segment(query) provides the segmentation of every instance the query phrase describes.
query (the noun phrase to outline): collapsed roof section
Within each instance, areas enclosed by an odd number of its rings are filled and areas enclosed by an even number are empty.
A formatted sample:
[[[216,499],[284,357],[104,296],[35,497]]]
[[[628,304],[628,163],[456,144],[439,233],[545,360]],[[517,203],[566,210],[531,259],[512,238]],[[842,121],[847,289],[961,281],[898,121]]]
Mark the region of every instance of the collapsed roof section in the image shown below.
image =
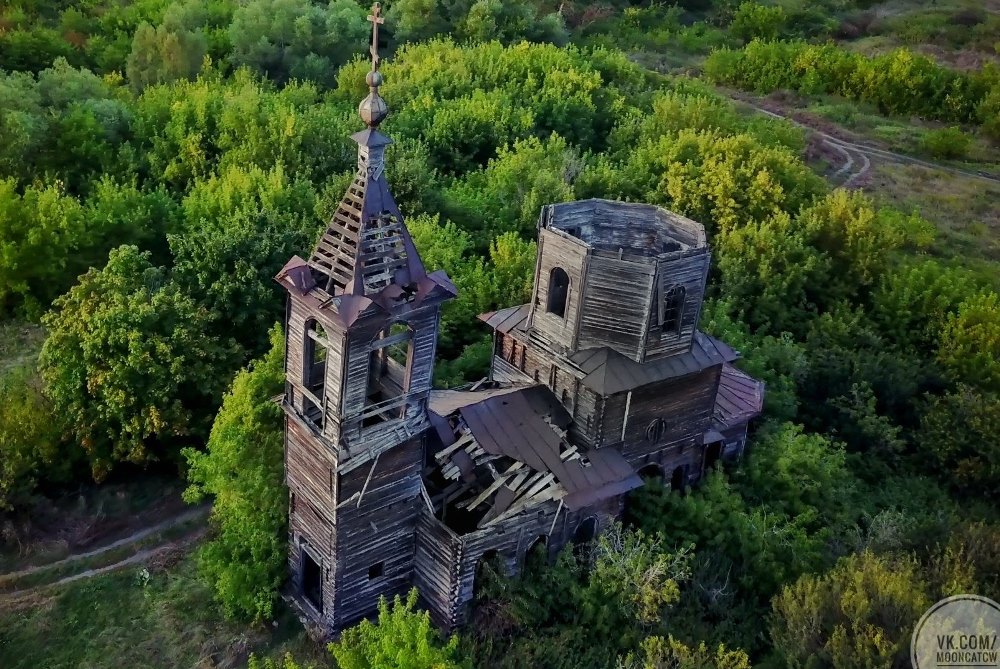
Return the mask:
[[[432,393],[430,404],[432,422],[435,428],[436,448],[431,449],[425,478],[435,515],[455,531],[463,533],[492,526],[523,511],[550,501],[558,501],[573,511],[619,495],[642,485],[642,481],[618,451],[612,449],[584,450],[570,443],[566,430],[572,419],[545,386],[520,386],[485,391],[460,393],[449,391]]]

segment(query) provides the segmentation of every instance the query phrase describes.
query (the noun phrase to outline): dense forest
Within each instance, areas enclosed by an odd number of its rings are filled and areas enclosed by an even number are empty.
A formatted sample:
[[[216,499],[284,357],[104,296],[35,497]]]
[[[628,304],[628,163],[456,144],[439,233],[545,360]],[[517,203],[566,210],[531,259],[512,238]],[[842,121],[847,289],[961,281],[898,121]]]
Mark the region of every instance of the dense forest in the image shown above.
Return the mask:
[[[918,207],[899,207],[874,190],[833,188],[812,156],[807,132],[797,124],[746,111],[729,93],[829,96],[897,124],[919,124],[913,152],[988,172],[1000,139],[1000,17],[957,2],[905,22],[901,12],[879,17],[864,0],[753,2],[686,0],[678,5],[480,0],[396,0],[387,4],[383,94],[390,106],[386,173],[426,267],[447,270],[461,294],[445,308],[434,383],[454,388],[485,376],[492,346],[475,315],[528,300],[534,267],[536,220],[543,204],[592,197],[656,203],[705,224],[714,256],[701,328],[740,349],[740,366],[767,384],[765,415],[754,427],[747,458],[681,495],[652,481],[631,495],[625,521],[584,553],[565,550],[553,565],[538,561],[517,580],[496,572],[477,602],[473,624],[451,639],[440,638],[414,599],[390,603],[319,656],[292,658],[270,637],[255,645],[250,667],[433,667],[908,667],[912,625],[935,600],[960,592],[1000,595],[1000,261],[995,218],[971,251]],[[0,532],[7,553],[24,544],[43,500],[155,475],[184,480],[186,501],[212,500],[210,530],[186,560],[142,577],[148,601],[189,568],[213,616],[259,632],[282,615],[287,505],[282,479],[282,342],[283,296],[272,278],[291,255],[307,253],[353,177],[357,105],[366,93],[368,7],[353,0],[13,0],[0,9]],[[0,657],[4,666],[124,666],[148,656],[102,656],[98,639],[72,637],[45,649],[47,609],[23,605],[0,611]],[[942,53],[980,53],[972,69],[916,49],[929,44]],[[883,37],[889,48],[868,53],[852,39]],[[76,590],[55,605],[91,606]]]

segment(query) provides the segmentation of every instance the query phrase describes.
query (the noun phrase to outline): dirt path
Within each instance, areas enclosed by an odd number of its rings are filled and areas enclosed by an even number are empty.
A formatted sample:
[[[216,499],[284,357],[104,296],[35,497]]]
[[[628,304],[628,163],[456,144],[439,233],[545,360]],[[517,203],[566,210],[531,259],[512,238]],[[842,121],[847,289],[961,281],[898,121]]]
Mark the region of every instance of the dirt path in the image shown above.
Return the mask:
[[[105,545],[85,552],[73,554],[54,562],[29,567],[21,570],[0,575],[0,585],[13,581],[41,572],[56,569],[124,547],[137,543],[151,536],[172,528],[207,516],[211,506],[203,505],[174,516],[155,525],[138,530],[127,536]]]
[[[34,590],[58,586],[116,570],[129,565],[145,561],[167,552],[187,546],[203,536],[208,531],[204,528],[200,528],[190,534],[180,539],[138,552],[118,562],[97,568],[89,569],[60,579],[51,583],[21,591],[13,591],[10,596],[28,593]]]
[[[86,570],[63,577],[55,581],[5,593],[0,593],[0,604],[8,606],[37,602],[40,596],[44,597],[47,592],[57,587],[117,570],[135,564],[166,557],[170,554],[184,550],[192,545],[207,533],[207,528],[201,527],[180,538],[148,549],[143,550],[112,564]]]
[[[809,131],[819,137],[825,145],[839,155],[844,156],[844,161],[831,178],[846,187],[858,187],[870,169],[872,159],[880,159],[898,163],[921,166],[930,169],[949,172],[957,175],[984,180],[996,184],[1000,184],[1000,177],[980,172],[962,169],[901,154],[841,138],[818,129],[791,116],[762,107],[739,96],[730,96],[738,103],[773,118],[784,120]],[[856,162],[860,162],[860,166],[855,168]]]

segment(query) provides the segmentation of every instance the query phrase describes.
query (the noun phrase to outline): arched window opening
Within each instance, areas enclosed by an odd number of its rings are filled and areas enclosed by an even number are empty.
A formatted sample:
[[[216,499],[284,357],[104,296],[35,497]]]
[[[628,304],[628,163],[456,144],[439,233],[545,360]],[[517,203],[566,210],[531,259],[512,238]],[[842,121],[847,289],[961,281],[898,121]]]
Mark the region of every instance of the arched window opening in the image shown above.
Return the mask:
[[[675,285],[666,290],[664,294],[662,309],[663,311],[662,325],[663,333],[679,333],[682,324],[686,289],[683,286]]]
[[[329,341],[323,327],[314,318],[306,322],[305,333],[305,339],[303,347],[303,373],[302,384],[308,392],[304,394],[303,401],[305,417],[317,427],[322,428],[323,419],[324,386],[326,374],[327,349],[329,345]]]
[[[663,478],[663,470],[657,463],[649,463],[641,468],[638,473],[645,483],[651,481],[661,482]]]
[[[372,342],[369,354],[369,372],[366,399],[366,415],[363,421],[363,426],[372,426],[382,421],[402,415],[405,410],[405,406],[399,408],[398,403],[393,404],[392,400],[408,392],[412,365],[414,332],[407,323],[398,322],[392,324],[386,329]]]
[[[495,588],[499,585],[501,580],[505,575],[504,565],[497,551],[491,550],[484,553],[477,563],[473,585],[473,598],[475,602],[489,599],[496,594]]]
[[[564,388],[561,393],[561,402],[564,408],[572,414],[571,397],[567,389]]]
[[[525,554],[524,561],[526,571],[536,571],[548,563],[548,555],[547,538],[544,536],[538,536],[530,545]]]
[[[562,318],[565,317],[565,312],[569,288],[569,278],[566,272],[562,268],[556,267],[551,270],[549,278],[547,302],[546,311],[554,314]]]

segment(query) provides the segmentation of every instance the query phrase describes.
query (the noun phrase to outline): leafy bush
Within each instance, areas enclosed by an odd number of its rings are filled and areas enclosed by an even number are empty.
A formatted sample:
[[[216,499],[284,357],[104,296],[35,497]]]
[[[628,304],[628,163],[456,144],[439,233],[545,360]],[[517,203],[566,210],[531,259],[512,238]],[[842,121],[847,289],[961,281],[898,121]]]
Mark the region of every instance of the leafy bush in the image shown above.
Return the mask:
[[[920,146],[922,150],[937,158],[948,159],[956,159],[965,157],[973,140],[959,128],[954,126],[948,128],[927,131],[920,137]]]
[[[730,32],[737,38],[744,42],[748,42],[754,39],[773,40],[781,36],[785,29],[786,17],[785,10],[780,6],[766,6],[751,2],[743,2],[737,9],[730,26]]]
[[[770,631],[776,647],[792,669],[817,666],[849,667],[868,666],[895,666],[906,661],[913,625],[932,602],[928,595],[928,585],[913,559],[878,556],[866,551],[843,559],[829,572],[819,576],[807,575],[782,590],[773,603],[775,617]]]
[[[990,126],[996,110],[985,100],[993,98],[990,90],[998,85],[994,70],[988,68],[976,73],[963,73],[942,67],[929,58],[902,48],[869,58],[832,44],[814,45],[803,42],[754,40],[741,50],[722,49],[713,53],[705,63],[705,73],[710,79],[763,93],[781,89],[792,89],[806,94],[829,93],[873,103],[885,114],[919,115],[947,122],[967,123],[979,119],[984,126]]]
[[[270,332],[271,349],[265,356],[237,374],[214,422],[205,451],[185,449],[183,453],[190,467],[188,475],[191,485],[185,492],[185,500],[196,502],[210,495],[213,499],[211,521],[216,531],[214,537],[199,548],[197,557],[200,572],[211,584],[227,616],[261,621],[271,616],[278,589],[286,575],[287,490],[284,485],[284,463],[282,410],[273,400],[284,388],[284,336],[277,324]]]
[[[231,61],[235,65],[247,65],[281,83],[291,78],[308,79],[322,83],[330,83],[337,66],[347,61],[357,50],[357,45],[365,42],[368,31],[364,11],[352,0],[332,0],[325,6],[314,5],[307,0],[251,0],[241,4],[235,12],[229,30],[229,39],[232,45]]]
[[[59,420],[42,391],[42,385],[33,364],[29,363],[4,370],[0,367],[0,513],[24,505],[39,480],[56,481],[63,477],[73,462],[72,455],[61,453]]]
[[[458,637],[451,637],[443,644],[427,612],[416,612],[417,592],[414,588],[404,601],[397,595],[391,605],[382,597],[379,602],[377,623],[365,620],[355,627],[345,630],[337,643],[330,644],[329,648],[341,669],[460,669],[458,654]]]
[[[973,388],[962,385],[955,392],[942,396],[930,397],[923,408],[917,442],[921,452],[934,464],[930,468],[951,483],[958,491],[992,497],[1000,494],[1000,444],[996,437],[1000,428],[1000,398],[995,394],[978,392]]]

